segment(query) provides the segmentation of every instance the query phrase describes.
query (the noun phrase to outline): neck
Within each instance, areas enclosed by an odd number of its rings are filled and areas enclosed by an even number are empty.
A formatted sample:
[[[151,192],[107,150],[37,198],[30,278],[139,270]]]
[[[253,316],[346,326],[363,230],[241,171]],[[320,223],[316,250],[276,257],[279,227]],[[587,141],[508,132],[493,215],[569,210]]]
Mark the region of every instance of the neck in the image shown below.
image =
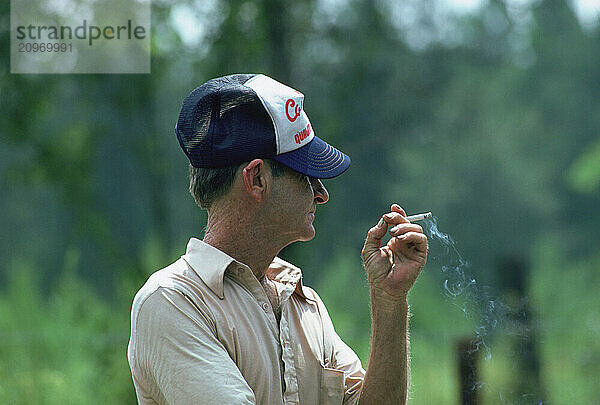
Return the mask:
[[[207,243],[232,257],[238,261],[248,266],[259,281],[263,281],[266,271],[274,258],[286,244],[279,243],[273,236],[273,232],[264,225],[265,221],[256,221],[250,213],[239,210],[226,210],[227,215],[221,215],[217,212],[209,212],[207,228],[203,241]],[[244,215],[237,215],[233,213],[244,213]]]

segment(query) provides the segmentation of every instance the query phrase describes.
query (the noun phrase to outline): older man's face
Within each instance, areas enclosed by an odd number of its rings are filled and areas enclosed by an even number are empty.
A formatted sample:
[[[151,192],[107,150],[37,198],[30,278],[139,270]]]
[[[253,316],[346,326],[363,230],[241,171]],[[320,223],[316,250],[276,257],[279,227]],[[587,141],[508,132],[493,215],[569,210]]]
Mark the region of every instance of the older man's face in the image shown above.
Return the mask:
[[[329,198],[327,190],[319,179],[311,178],[289,169],[285,172],[283,176],[274,179],[274,184],[272,197],[275,205],[274,210],[275,214],[272,219],[282,235],[291,242],[300,240],[305,241],[312,239],[315,235],[315,231],[313,224],[317,204],[324,204]]]

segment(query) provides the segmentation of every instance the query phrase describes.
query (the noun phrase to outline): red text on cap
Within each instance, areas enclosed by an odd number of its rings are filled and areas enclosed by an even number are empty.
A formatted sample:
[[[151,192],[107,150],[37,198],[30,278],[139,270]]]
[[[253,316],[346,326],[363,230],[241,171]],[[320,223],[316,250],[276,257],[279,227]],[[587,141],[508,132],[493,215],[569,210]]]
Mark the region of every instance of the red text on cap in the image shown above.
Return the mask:
[[[287,117],[290,122],[294,122],[300,115],[303,107],[303,100],[299,103],[292,99],[288,99],[285,104],[285,112]]]
[[[294,138],[296,143],[299,144],[304,140],[312,133],[312,129],[310,123],[306,126],[306,127],[296,134],[295,134]]]

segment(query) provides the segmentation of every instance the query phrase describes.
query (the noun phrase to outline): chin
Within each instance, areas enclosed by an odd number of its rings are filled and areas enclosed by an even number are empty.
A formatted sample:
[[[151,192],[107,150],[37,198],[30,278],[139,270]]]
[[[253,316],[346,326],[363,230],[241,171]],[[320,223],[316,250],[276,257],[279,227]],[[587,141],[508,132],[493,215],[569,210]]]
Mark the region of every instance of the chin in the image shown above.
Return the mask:
[[[306,230],[299,239],[301,241],[309,241],[313,239],[315,237],[316,233],[316,232],[313,226],[311,224],[309,228],[309,229]]]

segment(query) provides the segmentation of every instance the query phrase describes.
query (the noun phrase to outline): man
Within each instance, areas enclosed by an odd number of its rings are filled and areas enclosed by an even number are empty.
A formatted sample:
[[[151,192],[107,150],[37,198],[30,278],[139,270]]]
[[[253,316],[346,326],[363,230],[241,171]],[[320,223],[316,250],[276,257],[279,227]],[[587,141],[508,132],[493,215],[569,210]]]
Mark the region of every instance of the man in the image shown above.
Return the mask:
[[[208,223],[203,241],[191,238],[185,254],[173,264],[153,274],[134,298],[128,357],[139,404],[403,404],[407,402],[409,370],[408,361],[408,313],[407,294],[426,262],[427,240],[420,226],[409,222],[404,211],[396,203],[367,234],[362,256],[370,287],[372,332],[370,356],[366,372],[354,352],[341,341],[318,294],[302,284],[300,269],[276,257],[289,243],[313,239],[316,206],[328,202],[329,194],[319,179],[336,177],[347,169],[351,159],[316,136],[304,110],[304,95],[264,75],[245,74],[213,79],[193,91],[184,101],[176,128],[177,139],[190,161],[190,190],[200,206],[208,210]],[[382,248],[381,240],[390,227],[391,240]]]

